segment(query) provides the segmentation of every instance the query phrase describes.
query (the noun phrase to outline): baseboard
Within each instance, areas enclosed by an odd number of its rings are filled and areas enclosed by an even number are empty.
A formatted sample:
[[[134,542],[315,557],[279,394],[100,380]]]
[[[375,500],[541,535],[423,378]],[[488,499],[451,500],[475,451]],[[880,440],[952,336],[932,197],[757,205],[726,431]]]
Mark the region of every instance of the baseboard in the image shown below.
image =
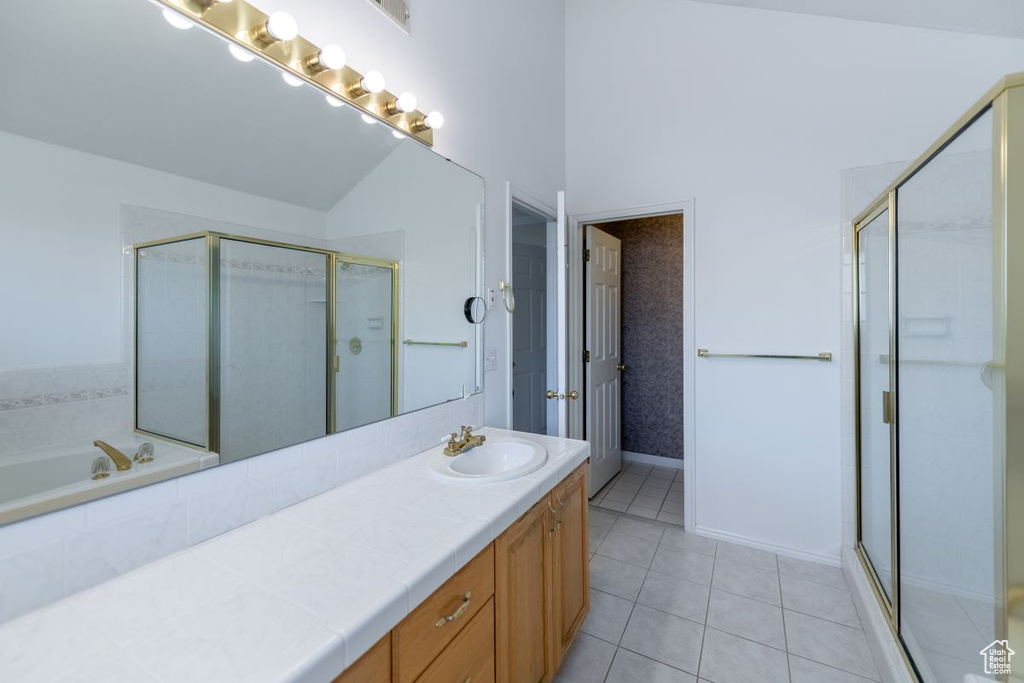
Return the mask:
[[[652,455],[627,451],[622,451],[622,459],[629,462],[634,462],[642,464],[669,468],[678,469],[684,469],[684,459],[670,458],[663,456]]]
[[[696,525],[694,533],[711,538],[770,552],[789,557],[837,567],[842,567],[841,556],[811,553],[760,541],[747,537]]]

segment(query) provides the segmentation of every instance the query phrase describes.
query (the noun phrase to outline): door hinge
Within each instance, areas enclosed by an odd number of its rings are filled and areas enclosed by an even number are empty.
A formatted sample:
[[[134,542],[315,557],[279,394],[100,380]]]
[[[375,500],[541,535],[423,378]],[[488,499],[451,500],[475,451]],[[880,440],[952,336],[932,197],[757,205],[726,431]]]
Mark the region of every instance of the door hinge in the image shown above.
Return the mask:
[[[582,257],[583,255],[583,261],[588,263],[591,259],[591,251],[589,248],[585,248],[584,247]]]
[[[584,350],[582,354],[583,360],[583,362],[587,363],[591,362],[591,355],[589,350]]]

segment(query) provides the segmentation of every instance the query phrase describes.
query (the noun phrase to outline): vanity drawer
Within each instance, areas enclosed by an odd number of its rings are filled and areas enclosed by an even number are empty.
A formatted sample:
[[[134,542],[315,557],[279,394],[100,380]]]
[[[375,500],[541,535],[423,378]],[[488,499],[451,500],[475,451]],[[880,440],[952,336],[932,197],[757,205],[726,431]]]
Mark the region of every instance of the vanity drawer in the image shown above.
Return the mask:
[[[397,683],[412,683],[476,615],[494,593],[494,548],[491,544],[422,603],[393,630],[393,680]]]
[[[424,673],[415,683],[493,683],[495,679],[495,658],[494,635],[495,631],[494,610],[494,602],[492,598],[453,641],[450,645]]]

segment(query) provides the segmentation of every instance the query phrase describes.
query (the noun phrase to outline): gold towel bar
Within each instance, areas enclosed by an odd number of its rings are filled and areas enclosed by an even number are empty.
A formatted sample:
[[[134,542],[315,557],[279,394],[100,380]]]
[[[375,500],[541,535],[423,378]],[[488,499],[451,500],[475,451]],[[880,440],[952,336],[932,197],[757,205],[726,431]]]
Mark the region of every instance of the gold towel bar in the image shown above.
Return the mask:
[[[698,349],[697,354],[699,358],[742,358],[765,359],[804,360],[809,360],[825,362],[831,362],[833,357],[832,353],[828,352],[822,352],[817,355],[787,355],[765,354],[745,354],[723,353],[711,353],[706,349]]]
[[[416,341],[409,339],[403,341],[403,345],[424,345],[433,346],[456,347],[464,348],[468,347],[468,341],[454,342],[436,342]]]

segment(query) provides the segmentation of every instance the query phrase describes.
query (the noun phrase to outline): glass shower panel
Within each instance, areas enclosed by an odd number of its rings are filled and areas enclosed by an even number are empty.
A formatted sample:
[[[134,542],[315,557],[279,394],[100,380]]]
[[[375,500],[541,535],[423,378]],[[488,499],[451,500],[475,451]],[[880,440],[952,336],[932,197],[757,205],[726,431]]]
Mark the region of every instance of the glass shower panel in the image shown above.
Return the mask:
[[[860,542],[888,599],[892,601],[892,545],[891,436],[887,406],[891,390],[888,360],[890,352],[890,276],[889,213],[886,209],[858,232],[859,251],[858,338],[860,378],[859,448]]]
[[[209,294],[206,237],[138,248],[136,255],[136,425],[138,429],[201,447],[208,446],[207,354]]]
[[[220,243],[220,328],[221,462],[228,462],[324,436],[327,432],[327,287],[328,255],[303,250],[221,238]]]
[[[968,673],[983,676],[981,650],[994,640],[999,601],[996,591],[995,498],[993,434],[994,396],[986,384],[985,366],[993,358],[993,253],[992,116],[985,114],[897,190],[898,310],[897,326],[898,354],[900,486],[900,632],[925,680],[963,680]]]
[[[391,266],[359,264],[339,257],[336,268],[337,296],[336,325],[337,329],[336,396],[336,431],[342,431],[391,417],[398,407],[394,404],[395,352],[393,270]]]

